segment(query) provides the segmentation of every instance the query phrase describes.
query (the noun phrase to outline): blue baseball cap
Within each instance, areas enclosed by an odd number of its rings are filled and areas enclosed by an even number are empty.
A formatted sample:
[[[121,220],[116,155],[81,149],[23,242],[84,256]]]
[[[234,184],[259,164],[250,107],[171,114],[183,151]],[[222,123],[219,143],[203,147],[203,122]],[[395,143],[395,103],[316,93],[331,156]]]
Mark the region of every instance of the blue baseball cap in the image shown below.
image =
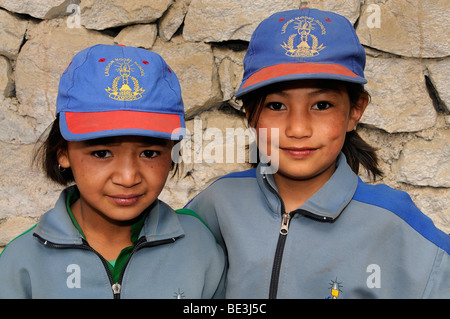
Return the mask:
[[[244,76],[240,87],[236,93],[236,97],[240,97],[259,88],[275,83],[294,80],[315,79],[324,79],[339,80],[363,84],[368,83],[364,77],[364,70],[366,58],[364,48],[360,43],[353,26],[345,17],[335,13],[307,8],[279,12],[262,21],[252,35],[247,52],[244,59]]]
[[[76,54],[60,79],[57,101],[56,113],[59,117],[61,134],[67,141],[80,141],[105,137],[129,135],[137,135],[176,140],[181,140],[185,133],[184,110],[180,85],[175,73],[158,54],[139,48],[116,45],[107,45],[99,44],[83,50]]]

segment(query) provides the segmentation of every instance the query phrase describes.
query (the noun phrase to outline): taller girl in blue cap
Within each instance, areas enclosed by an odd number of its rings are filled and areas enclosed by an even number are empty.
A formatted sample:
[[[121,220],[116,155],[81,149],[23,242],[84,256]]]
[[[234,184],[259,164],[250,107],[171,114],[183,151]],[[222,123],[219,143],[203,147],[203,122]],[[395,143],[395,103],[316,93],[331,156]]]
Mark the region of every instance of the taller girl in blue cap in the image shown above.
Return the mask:
[[[164,186],[172,165],[171,149],[184,135],[184,111],[179,82],[174,72],[159,55],[140,48],[104,45],[97,45],[78,52],[61,78],[57,101],[56,118],[47,137],[39,150],[37,159],[50,179],[62,185],[75,184],[64,190],[53,209],[44,214],[37,225],[11,242],[0,255],[0,298],[209,298],[222,296],[225,258],[213,235],[193,211],[185,210],[176,212],[157,198]]]
[[[430,219],[419,211],[406,193],[394,190],[385,185],[370,186],[356,176],[361,166],[375,177],[381,175],[374,149],[360,138],[355,129],[369,101],[369,95],[364,89],[365,53],[350,22],[340,15],[308,8],[277,13],[262,22],[253,33],[244,62],[244,77],[236,96],[242,100],[249,125],[256,129],[261,154],[270,160],[268,165],[259,164],[253,169],[228,175],[215,182],[186,205],[204,218],[226,249],[229,259],[226,298],[450,298],[450,237],[435,227]]]

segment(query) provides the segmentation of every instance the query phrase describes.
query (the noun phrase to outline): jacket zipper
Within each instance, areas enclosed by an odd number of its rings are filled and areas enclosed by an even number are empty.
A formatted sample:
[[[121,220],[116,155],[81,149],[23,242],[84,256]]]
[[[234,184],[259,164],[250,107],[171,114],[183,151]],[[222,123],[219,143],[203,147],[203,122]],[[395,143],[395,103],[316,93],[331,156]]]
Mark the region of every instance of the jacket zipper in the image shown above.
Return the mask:
[[[68,248],[74,248],[88,250],[93,252],[100,258],[108,276],[113,294],[114,299],[120,299],[120,295],[122,286],[122,282],[125,270],[133,254],[139,249],[143,247],[149,247],[156,246],[168,243],[172,243],[176,241],[179,237],[163,240],[152,242],[147,242],[145,237],[141,237],[136,244],[131,252],[129,257],[120,274],[118,282],[114,283],[113,279],[106,260],[83,239],[83,244],[56,244],[48,241],[38,235],[37,233],[32,234],[41,241],[44,245],[48,247],[65,249]]]
[[[264,182],[270,191],[280,200],[281,206],[282,221],[279,233],[274,259],[272,270],[271,279],[269,289],[269,299],[276,299],[277,297],[279,280],[283,255],[286,241],[289,230],[289,224],[294,214],[298,213],[312,218],[319,221],[324,222],[332,222],[334,219],[323,216],[317,216],[307,211],[302,209],[298,209],[293,211],[289,213],[286,213],[284,203],[280,195],[276,191],[270,184],[267,180],[265,175],[263,175]]]
[[[141,237],[137,242],[132,251],[122,270],[120,275],[118,281],[112,285],[112,287],[115,299],[119,299],[122,286],[122,282],[126,267],[127,267],[130,260],[134,253],[139,249],[146,247],[152,247],[161,245],[175,242],[175,241],[181,237],[180,235],[180,237],[176,237],[168,239],[156,241],[154,242],[147,242],[145,238],[146,237]],[[108,271],[109,273],[109,269],[108,267]],[[112,282],[112,277],[111,280]]]
[[[269,289],[269,299],[274,299],[277,297],[279,280],[281,268],[282,261],[286,240],[289,230],[289,222],[292,217],[290,213],[283,212],[282,217],[282,222],[281,227],[279,233],[278,240],[276,248],[272,270],[271,279]]]
[[[272,269],[271,279],[269,287],[269,299],[277,299],[278,288],[281,266],[287,235],[289,231],[289,223],[292,217],[291,213],[286,213],[284,203],[281,197],[272,187],[267,180],[265,175],[263,175],[264,181],[269,190],[280,199],[281,207],[282,221],[280,229],[276,248],[274,258]]]

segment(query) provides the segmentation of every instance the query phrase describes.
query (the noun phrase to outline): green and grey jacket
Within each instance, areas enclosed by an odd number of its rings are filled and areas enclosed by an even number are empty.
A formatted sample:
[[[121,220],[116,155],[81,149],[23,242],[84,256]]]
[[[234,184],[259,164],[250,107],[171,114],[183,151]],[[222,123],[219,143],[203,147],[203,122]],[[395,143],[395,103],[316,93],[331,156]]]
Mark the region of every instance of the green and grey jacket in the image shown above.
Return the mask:
[[[226,266],[223,252],[210,231],[198,218],[194,217],[195,213],[181,210],[178,214],[163,202],[157,200],[150,206],[135,242],[118,276],[113,276],[110,265],[104,258],[91,248],[73,222],[67,208],[67,198],[73,189],[71,187],[63,191],[54,208],[43,215],[37,225],[11,242],[0,255],[0,298],[202,298],[223,297],[223,286]]]
[[[338,161],[337,169],[331,179],[304,204],[293,212],[286,212],[272,175],[261,173],[260,168],[230,174],[216,181],[193,199],[187,206],[201,216],[227,250],[229,266],[227,275],[226,298],[450,298],[450,236],[437,229],[429,218],[419,211],[406,193],[392,189],[385,185],[368,185],[354,174],[341,153]]]

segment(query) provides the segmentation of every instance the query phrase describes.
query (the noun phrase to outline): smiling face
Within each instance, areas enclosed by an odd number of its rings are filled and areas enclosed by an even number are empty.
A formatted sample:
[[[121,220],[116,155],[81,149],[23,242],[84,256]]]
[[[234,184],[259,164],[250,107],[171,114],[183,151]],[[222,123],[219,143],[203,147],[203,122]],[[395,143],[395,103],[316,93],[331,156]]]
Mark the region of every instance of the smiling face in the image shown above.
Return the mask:
[[[345,141],[346,132],[353,130],[361,117],[368,100],[360,102],[361,107],[352,107],[346,88],[342,85],[324,85],[324,82],[316,81],[296,81],[280,86],[267,95],[260,106],[259,117],[250,124],[255,127],[257,132],[263,128],[272,133],[267,136],[267,148],[259,146],[261,150],[268,149],[278,153],[278,171],[275,175],[275,179],[282,177],[292,180],[300,180],[321,179],[323,184],[329,179],[335,170],[336,161]],[[278,129],[278,137],[273,134],[274,128]]]
[[[171,167],[171,150],[173,146],[173,141],[133,136],[124,136],[76,142],[68,142],[67,151],[59,154],[58,161],[62,167],[66,168],[70,167],[73,173],[75,181],[80,192],[79,206],[84,214],[92,213],[100,215],[109,220],[119,222],[129,221],[137,217],[150,205],[154,202],[162,190]]]

